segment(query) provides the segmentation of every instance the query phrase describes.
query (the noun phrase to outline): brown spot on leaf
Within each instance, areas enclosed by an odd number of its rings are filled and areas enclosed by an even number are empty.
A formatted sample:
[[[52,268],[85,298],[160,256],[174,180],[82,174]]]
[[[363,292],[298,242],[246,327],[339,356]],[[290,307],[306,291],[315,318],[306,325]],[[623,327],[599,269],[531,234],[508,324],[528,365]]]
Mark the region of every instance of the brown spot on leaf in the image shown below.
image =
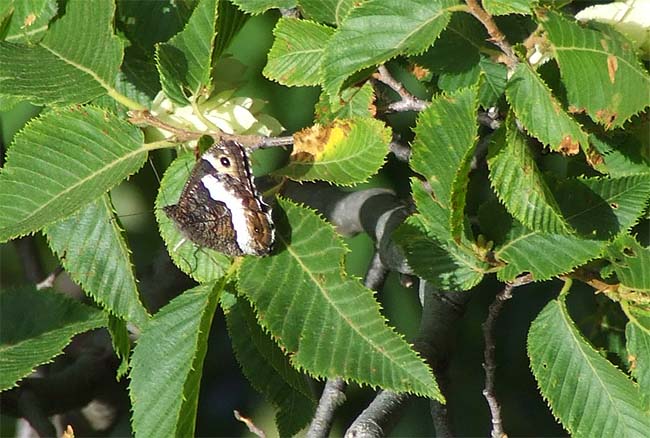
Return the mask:
[[[318,124],[312,126],[304,129],[294,134],[294,145],[291,157],[292,161],[304,161],[311,162],[319,159],[327,149],[336,148],[347,136],[352,127],[350,121],[336,121],[330,125],[325,126]]]
[[[586,113],[586,108],[582,107],[582,108],[574,106],[575,105],[569,105],[568,110],[569,113],[574,114]]]
[[[634,355],[629,354],[627,358],[628,360],[629,366],[629,370],[631,371],[637,368],[637,357]]]
[[[596,168],[600,166],[604,163],[604,159],[602,155],[596,150],[592,147],[590,147],[585,153],[586,159],[588,163],[592,168]]]
[[[619,204],[614,202],[613,202],[609,204],[612,209],[617,209],[619,208]]]
[[[608,109],[603,109],[596,111],[595,116],[596,114],[596,119],[604,125],[606,129],[611,129],[614,122],[617,117],[617,113],[613,112]]]
[[[410,69],[412,74],[419,80],[423,79],[430,74],[430,70],[416,64],[413,64]]]
[[[23,28],[31,26],[36,20],[37,16],[33,13],[31,13],[27,15],[24,20],[24,24]]]
[[[609,52],[608,45],[608,43],[606,39],[604,38],[600,40],[601,47],[602,47],[604,51]]]
[[[609,78],[611,83],[614,85],[616,72],[618,68],[618,65],[616,56],[610,55],[608,55],[607,60],[607,65]]]
[[[564,155],[574,155],[578,153],[580,148],[579,147],[579,143],[577,140],[573,139],[571,135],[565,135],[559,145],[559,151]]]

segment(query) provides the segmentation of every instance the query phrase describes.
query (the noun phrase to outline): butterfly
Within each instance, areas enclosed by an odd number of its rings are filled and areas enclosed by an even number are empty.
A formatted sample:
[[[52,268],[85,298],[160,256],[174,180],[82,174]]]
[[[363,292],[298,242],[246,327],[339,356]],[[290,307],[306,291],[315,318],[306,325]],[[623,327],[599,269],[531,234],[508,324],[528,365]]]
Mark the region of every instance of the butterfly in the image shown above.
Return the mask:
[[[269,253],[274,242],[275,234],[270,207],[264,203],[255,186],[249,160],[245,148],[239,143],[232,140],[220,140],[200,155],[182,191],[177,204],[165,206],[163,210],[185,237],[199,246],[216,250],[230,256],[253,255],[261,256]]]

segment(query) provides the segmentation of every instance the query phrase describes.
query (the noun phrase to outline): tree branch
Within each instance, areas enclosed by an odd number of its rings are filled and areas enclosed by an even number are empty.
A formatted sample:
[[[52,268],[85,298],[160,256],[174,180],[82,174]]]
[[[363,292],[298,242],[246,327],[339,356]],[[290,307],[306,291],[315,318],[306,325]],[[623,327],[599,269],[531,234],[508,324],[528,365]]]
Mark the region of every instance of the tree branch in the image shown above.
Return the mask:
[[[500,293],[496,295],[495,299],[488,309],[488,316],[482,326],[485,345],[483,367],[486,375],[485,380],[485,388],[482,392],[488,403],[491,415],[492,427],[491,438],[508,438],[503,428],[500,407],[495,392],[495,384],[496,358],[495,356],[496,344],[494,333],[497,318],[506,301],[512,298],[512,292],[514,288],[532,282],[532,276],[528,274],[514,280],[513,282],[508,283]]]
[[[385,66],[381,65],[373,76],[377,80],[388,86],[400,96],[400,100],[389,104],[388,110],[393,112],[416,111],[423,111],[429,104],[429,102],[419,99],[408,92],[402,84],[393,77]]]
[[[336,409],[342,405],[346,399],[345,392],[347,385],[343,379],[339,378],[332,378],[327,380],[326,384],[321,395],[314,417],[307,432],[307,436],[311,438],[327,437],[330,433]]]
[[[506,39],[505,35],[499,29],[491,15],[484,10],[478,3],[477,0],[465,0],[470,14],[472,15],[483,24],[491,38],[490,41],[494,43],[502,51],[505,56],[501,61],[508,66],[508,70],[512,70],[518,62],[518,60],[511,45]]]

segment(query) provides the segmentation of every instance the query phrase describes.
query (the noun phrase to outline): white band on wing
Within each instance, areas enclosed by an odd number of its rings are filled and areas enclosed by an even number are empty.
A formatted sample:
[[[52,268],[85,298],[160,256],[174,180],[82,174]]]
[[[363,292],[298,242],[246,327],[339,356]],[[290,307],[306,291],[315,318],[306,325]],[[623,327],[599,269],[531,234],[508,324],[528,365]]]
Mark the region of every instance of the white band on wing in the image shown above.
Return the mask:
[[[257,254],[251,244],[253,240],[248,228],[246,210],[241,199],[237,198],[234,194],[225,189],[224,185],[214,176],[207,174],[202,177],[201,181],[205,188],[209,191],[210,197],[216,201],[223,202],[229,210],[231,214],[232,225],[236,233],[237,244],[244,254]]]

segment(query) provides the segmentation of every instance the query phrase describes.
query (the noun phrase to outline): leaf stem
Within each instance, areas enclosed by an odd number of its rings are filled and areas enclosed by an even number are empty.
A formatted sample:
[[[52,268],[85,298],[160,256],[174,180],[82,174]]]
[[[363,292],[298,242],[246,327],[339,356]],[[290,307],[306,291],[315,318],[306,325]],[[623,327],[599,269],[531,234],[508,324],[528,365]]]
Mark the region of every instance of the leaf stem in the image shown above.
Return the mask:
[[[148,109],[146,107],[138,102],[133,100],[126,96],[120,93],[116,89],[110,88],[107,93],[108,95],[119,103],[125,106],[130,110],[138,110],[140,111]]]

